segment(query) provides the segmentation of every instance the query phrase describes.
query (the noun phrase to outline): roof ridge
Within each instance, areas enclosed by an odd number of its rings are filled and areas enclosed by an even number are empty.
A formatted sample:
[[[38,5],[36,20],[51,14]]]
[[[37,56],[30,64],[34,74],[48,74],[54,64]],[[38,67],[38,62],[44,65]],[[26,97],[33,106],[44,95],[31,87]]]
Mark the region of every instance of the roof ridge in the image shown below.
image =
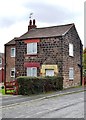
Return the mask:
[[[60,27],[65,26],[74,25],[74,23],[69,23],[71,24],[66,24],[53,26],[44,27],[34,28],[37,29],[43,29],[47,28]],[[32,28],[32,30],[33,30],[33,29]]]

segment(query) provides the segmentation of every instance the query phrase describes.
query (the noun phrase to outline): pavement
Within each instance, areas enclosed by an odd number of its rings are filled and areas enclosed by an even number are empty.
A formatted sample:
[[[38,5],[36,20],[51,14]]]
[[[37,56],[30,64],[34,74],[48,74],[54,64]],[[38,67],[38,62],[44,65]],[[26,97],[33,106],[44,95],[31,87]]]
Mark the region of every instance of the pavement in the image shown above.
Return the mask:
[[[59,91],[54,92],[50,92],[43,94],[31,96],[33,100],[34,99],[44,99],[53,97],[63,95],[71,94],[75,93],[82,92],[86,91],[86,87],[84,87],[80,86],[80,87],[71,88],[67,88]]]

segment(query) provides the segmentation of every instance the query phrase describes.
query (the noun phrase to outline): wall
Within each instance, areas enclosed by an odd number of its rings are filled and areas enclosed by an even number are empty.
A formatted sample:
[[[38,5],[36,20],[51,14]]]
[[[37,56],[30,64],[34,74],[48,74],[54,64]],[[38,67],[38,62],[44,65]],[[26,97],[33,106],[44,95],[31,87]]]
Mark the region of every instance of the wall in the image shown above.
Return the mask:
[[[4,82],[4,69],[2,70],[1,68],[0,73],[0,83],[3,82]]]
[[[33,55],[31,56],[26,54],[26,43],[23,42],[25,41],[20,40],[16,41],[16,52],[17,50],[16,59],[16,66],[17,76],[25,76],[26,74],[26,68],[24,67],[24,63],[27,62],[29,62],[40,63],[40,67],[38,69],[38,76],[42,75],[41,74],[42,65],[58,65],[58,74],[60,74],[61,76],[62,72],[62,51],[61,53],[62,49],[62,43],[61,38],[44,38],[39,40],[41,41],[37,43],[37,51],[38,51],[37,55],[33,56]]]
[[[3,82],[4,82],[4,53],[0,53],[0,57],[2,60],[2,64],[0,64],[0,83]]]
[[[80,39],[75,29],[75,27],[72,27],[68,33],[64,36],[63,45],[63,71],[64,83],[64,87],[68,87],[73,86],[80,85],[81,80],[80,69],[78,65],[79,64],[81,64],[80,55],[81,57],[80,52]],[[74,57],[69,56],[69,43],[72,43],[74,46]],[[72,67],[74,68],[74,80],[69,80],[69,68]]]
[[[11,48],[16,46],[14,45],[8,45],[7,47],[7,44],[5,50],[6,48],[6,74],[5,78],[6,76],[6,81],[10,81],[15,79],[10,77],[10,72],[11,68],[15,68],[15,57],[11,57]]]

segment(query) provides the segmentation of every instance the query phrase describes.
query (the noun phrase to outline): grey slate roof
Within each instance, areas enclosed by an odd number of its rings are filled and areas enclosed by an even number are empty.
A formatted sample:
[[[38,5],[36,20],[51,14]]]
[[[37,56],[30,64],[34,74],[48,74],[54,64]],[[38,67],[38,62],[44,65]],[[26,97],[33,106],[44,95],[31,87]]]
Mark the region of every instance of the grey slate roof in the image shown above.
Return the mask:
[[[31,29],[27,32],[18,38],[21,39],[34,38],[39,38],[48,37],[61,36],[67,32],[74,24],[66,24],[66,25],[52,26],[50,27],[38,28]]]
[[[14,45],[15,44],[15,40],[19,38],[17,38],[16,37],[7,43],[5,44],[8,45]]]
[[[55,26],[48,27],[38,28],[30,29],[30,30],[21,36],[20,37],[16,37],[7,43],[5,44],[8,45],[14,45],[15,44],[15,40],[16,40],[20,39],[18,40],[33,38],[41,38],[50,37],[54,37],[61,36],[68,32],[70,29],[74,24],[72,24],[74,23],[70,24]]]

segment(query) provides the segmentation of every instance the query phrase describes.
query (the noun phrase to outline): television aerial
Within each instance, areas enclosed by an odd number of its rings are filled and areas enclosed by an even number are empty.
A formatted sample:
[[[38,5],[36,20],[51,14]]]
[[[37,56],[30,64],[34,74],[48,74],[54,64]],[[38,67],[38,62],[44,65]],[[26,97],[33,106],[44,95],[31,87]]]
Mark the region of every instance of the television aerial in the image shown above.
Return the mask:
[[[34,13],[30,13],[29,18],[31,19],[33,14]]]

